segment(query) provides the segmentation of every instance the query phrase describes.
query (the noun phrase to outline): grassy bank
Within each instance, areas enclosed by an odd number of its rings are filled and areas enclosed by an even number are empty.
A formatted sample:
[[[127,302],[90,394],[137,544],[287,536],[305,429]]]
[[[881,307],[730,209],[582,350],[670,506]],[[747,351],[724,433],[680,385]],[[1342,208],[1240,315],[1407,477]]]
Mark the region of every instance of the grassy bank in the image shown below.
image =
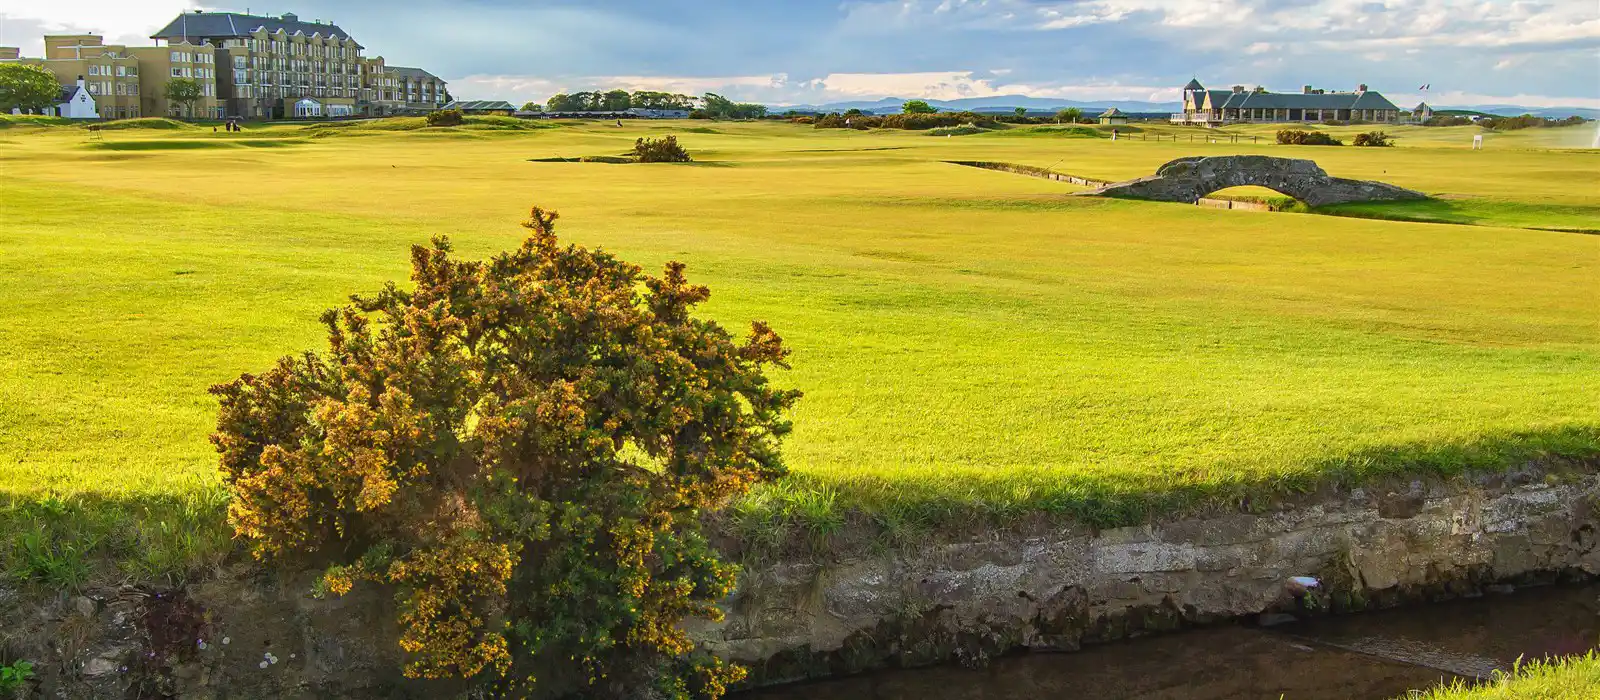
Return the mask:
[[[1291,492],[1331,479],[1357,481],[1394,473],[1450,474],[1537,458],[1600,456],[1599,333],[1595,324],[1600,237],[1526,229],[1216,211],[1176,205],[1066,198],[1063,184],[946,164],[957,159],[1015,162],[1093,177],[1135,177],[1183,154],[1257,152],[1315,158],[1334,174],[1519,206],[1519,223],[1563,222],[1564,212],[1600,207],[1600,171],[1592,155],[1534,148],[1474,152],[1445,142],[1371,150],[1002,137],[929,138],[920,133],[821,131],[794,125],[628,122],[526,130],[271,126],[215,135],[208,129],[124,129],[91,143],[80,128],[19,125],[4,132],[7,184],[0,191],[0,296],[7,304],[0,359],[0,537],[37,534],[33,555],[15,547],[8,562],[39,580],[76,576],[80,568],[51,562],[72,552],[113,551],[139,577],[214,560],[228,546],[212,452],[206,440],[216,409],[205,388],[323,343],[317,313],[407,273],[407,247],[442,232],[475,257],[517,246],[530,203],[560,210],[565,235],[653,268],[678,259],[715,292],[705,312],[734,327],[766,319],[795,347],[794,368],[780,380],[806,390],[788,452],[793,474],[741,510],[753,529],[777,515],[825,532],[849,509],[920,526],[1049,512],[1111,525],[1206,500]],[[639,137],[678,133],[699,162],[691,166],[529,162],[624,152]],[[362,132],[363,138],[311,138],[318,130]]]
[[[1600,655],[1593,653],[1587,656],[1560,662],[1535,661],[1522,664],[1512,673],[1503,675],[1488,683],[1476,686],[1461,684],[1440,688],[1427,693],[1410,696],[1404,700],[1591,700],[1600,696]]]

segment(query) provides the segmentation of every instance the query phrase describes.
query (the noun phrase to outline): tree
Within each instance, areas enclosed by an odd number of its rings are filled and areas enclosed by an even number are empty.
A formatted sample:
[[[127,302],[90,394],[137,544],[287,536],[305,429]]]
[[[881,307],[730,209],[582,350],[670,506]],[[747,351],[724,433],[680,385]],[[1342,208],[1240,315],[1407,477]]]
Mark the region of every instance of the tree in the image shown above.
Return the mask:
[[[1059,110],[1056,114],[1057,123],[1072,124],[1078,123],[1082,118],[1083,112],[1080,108],[1074,107],[1070,107]]]
[[[864,111],[858,108],[851,108],[842,115],[848,118],[854,117],[865,116],[866,114]]]
[[[604,93],[601,98],[603,111],[612,111],[616,112],[625,111],[632,107],[630,94],[626,91],[618,89],[614,89]]]
[[[647,109],[666,110],[690,110],[694,108],[694,98],[688,95],[660,92],[641,91],[633,93],[632,100],[633,106]]]
[[[60,95],[61,88],[55,75],[41,66],[31,64],[9,63],[0,63],[0,111],[9,112],[13,109],[19,109],[25,112],[37,112],[55,106]]]
[[[203,94],[201,85],[198,81],[188,78],[172,78],[167,81],[164,90],[164,97],[169,101],[184,108],[185,116],[194,117],[194,104],[201,99]]]
[[[758,119],[766,116],[768,110],[766,106],[752,103],[736,103],[720,95],[713,93],[706,93],[703,98],[704,105],[703,109],[710,118],[717,119]]]
[[[1028,112],[1027,108],[1023,107],[1015,107],[1014,112],[1015,116],[1020,119],[1026,117]]]
[[[543,105],[533,101],[530,101],[523,104],[520,111],[527,112],[540,112],[544,109]]]
[[[579,108],[574,107],[571,97],[564,93],[551,96],[547,101],[547,110],[553,112],[561,112],[580,111]]]
[[[904,114],[932,114],[937,113],[937,109],[933,107],[927,102],[923,100],[912,100],[904,103],[902,109]]]
[[[582,689],[585,695],[639,696],[648,682],[676,697],[717,697],[744,672],[709,658],[696,658],[679,623],[689,617],[721,618],[717,603],[733,589],[736,573],[700,531],[702,518],[784,470],[779,449],[798,392],[773,387],[765,372],[788,364],[782,338],[758,321],[741,343],[715,322],[691,315],[710,292],[687,281],[682,263],[669,263],[660,278],[605,252],[560,243],[554,233],[555,214],[534,208],[522,247],[487,261],[458,260],[445,237],[412,249],[412,285],[395,285],[323,315],[329,350],[282,358],[272,369],[211,388],[221,403],[214,441],[231,498],[228,519],[256,557],[293,565],[330,560],[318,590],[338,596],[368,582],[395,586],[408,674],[416,677],[499,676],[498,696],[551,697]]]

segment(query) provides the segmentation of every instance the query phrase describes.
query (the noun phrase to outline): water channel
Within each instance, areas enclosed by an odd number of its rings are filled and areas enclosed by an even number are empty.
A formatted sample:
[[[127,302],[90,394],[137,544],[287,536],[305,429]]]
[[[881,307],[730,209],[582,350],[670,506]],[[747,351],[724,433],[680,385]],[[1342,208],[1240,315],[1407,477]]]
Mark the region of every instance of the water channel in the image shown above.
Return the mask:
[[[1600,646],[1600,586],[1538,588],[1428,606],[1282,624],[1268,628],[1243,625],[1200,630],[1092,648],[1072,654],[1034,654],[998,660],[982,671],[945,668],[894,671],[833,681],[788,686],[743,694],[738,700],[1034,700],[1388,700],[1453,679],[1483,679],[1523,658],[1577,655]]]

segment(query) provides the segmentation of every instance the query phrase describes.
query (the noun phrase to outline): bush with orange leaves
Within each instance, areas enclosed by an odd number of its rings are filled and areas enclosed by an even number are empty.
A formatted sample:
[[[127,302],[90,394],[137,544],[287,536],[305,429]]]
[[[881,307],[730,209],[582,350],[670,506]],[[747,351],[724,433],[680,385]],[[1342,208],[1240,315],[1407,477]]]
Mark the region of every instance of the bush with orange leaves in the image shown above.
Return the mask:
[[[716,603],[734,588],[736,568],[722,561],[699,530],[700,517],[784,470],[778,446],[791,427],[784,416],[800,393],[771,385],[766,370],[787,367],[783,341],[762,322],[740,343],[716,323],[690,316],[710,292],[685,280],[683,264],[671,263],[659,279],[606,253],[557,243],[553,214],[534,208],[521,249],[484,261],[457,260],[445,238],[413,249],[413,290],[394,285],[322,317],[329,333],[329,351],[285,358],[269,371],[212,388],[222,403],[215,442],[232,495],[229,520],[259,559],[327,564],[321,588],[338,596],[363,583],[393,585],[399,592],[401,639],[412,677],[479,677],[509,696],[550,696],[582,687],[589,696],[641,696],[645,683],[673,698],[719,697],[744,671],[696,653],[678,623],[688,617],[720,618]]]

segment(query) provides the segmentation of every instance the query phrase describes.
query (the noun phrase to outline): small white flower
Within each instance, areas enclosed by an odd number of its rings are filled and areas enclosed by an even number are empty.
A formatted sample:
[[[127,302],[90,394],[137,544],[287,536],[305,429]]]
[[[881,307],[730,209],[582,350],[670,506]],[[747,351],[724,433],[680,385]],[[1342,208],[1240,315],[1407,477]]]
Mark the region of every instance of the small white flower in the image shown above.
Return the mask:
[[[227,637],[225,636],[222,640],[222,644],[227,645],[231,643],[231,637]]]
[[[267,661],[263,661],[258,665],[262,669],[266,669],[269,665]]]

